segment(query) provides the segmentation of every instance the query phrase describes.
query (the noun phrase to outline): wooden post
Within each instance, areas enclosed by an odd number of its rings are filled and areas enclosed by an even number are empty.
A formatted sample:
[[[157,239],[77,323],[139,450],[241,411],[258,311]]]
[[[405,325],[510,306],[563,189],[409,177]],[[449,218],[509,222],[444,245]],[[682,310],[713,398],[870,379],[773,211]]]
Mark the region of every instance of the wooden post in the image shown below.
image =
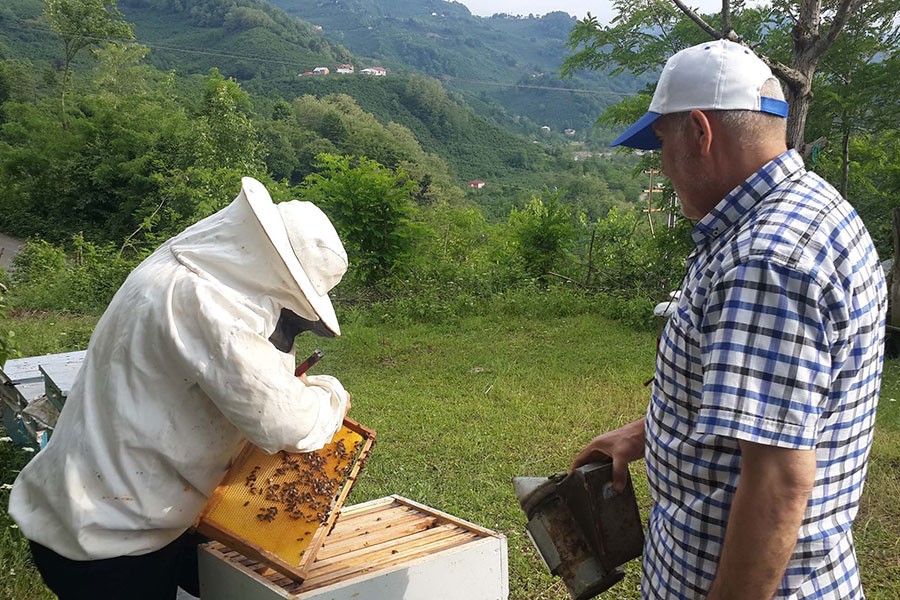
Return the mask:
[[[894,208],[892,212],[893,256],[893,263],[891,271],[888,278],[889,282],[889,299],[890,313],[888,316],[888,324],[894,327],[900,327],[900,208]]]
[[[590,285],[593,272],[593,249],[595,238],[596,233],[596,229],[594,226],[592,229],[591,238],[589,246],[588,257],[588,264],[587,271],[584,282],[584,286],[586,287]]]
[[[661,191],[654,187],[653,180],[653,175],[662,173],[657,169],[648,169],[643,172],[649,175],[649,188],[642,191],[647,194],[648,207],[646,211],[648,214],[648,219],[651,235],[655,235],[654,227],[652,219],[652,213],[654,212],[652,204],[652,194],[656,191]]]

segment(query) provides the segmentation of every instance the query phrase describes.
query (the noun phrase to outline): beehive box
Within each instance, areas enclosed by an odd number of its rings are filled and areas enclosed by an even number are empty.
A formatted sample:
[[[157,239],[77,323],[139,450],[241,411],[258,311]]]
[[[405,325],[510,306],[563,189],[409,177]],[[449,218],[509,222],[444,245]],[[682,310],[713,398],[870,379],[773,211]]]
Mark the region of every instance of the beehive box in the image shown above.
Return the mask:
[[[0,369],[0,410],[6,432],[16,444],[29,446],[37,450],[45,445],[55,424],[66,396],[85,358],[85,350],[64,353],[8,360]]]
[[[343,509],[303,582],[299,583],[228,547],[214,542],[201,547],[199,555],[201,595],[204,600],[436,600],[505,600],[508,596],[507,545],[504,536],[437,510],[398,496],[392,496]]]
[[[203,535],[223,543],[297,581],[303,580],[358,475],[374,441],[374,431],[346,418],[344,424],[330,443],[317,452],[267,454],[248,443],[236,459],[198,517],[194,527]]]

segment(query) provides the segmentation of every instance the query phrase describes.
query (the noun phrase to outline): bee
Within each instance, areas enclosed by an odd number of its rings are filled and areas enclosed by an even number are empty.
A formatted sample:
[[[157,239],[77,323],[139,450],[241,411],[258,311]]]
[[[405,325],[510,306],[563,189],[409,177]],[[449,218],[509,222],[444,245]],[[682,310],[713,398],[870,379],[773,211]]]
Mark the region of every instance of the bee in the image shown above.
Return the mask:
[[[273,521],[275,517],[278,513],[277,507],[272,506],[267,508],[259,508],[260,514],[257,515],[257,517],[260,521],[264,521],[269,522]]]

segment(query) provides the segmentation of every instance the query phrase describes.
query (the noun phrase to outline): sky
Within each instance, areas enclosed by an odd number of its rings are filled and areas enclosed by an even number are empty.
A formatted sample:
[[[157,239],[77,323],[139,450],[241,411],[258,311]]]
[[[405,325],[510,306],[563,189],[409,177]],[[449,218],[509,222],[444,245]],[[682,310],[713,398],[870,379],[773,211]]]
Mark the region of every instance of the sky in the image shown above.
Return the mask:
[[[589,12],[599,19],[601,23],[608,23],[613,16],[612,3],[608,0],[457,0],[469,8],[473,14],[481,16],[489,16],[496,13],[506,13],[516,15],[526,15],[530,14],[541,15],[555,11],[561,11],[566,12],[579,18],[583,18]],[[716,12],[721,9],[721,0],[689,0],[687,4],[704,12]]]

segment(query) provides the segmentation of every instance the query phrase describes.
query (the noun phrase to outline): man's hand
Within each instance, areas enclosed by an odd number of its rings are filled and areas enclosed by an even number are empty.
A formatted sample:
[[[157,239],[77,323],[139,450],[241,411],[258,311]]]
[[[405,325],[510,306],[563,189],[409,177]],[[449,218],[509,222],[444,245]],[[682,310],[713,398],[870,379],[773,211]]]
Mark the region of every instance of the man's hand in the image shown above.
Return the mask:
[[[347,394],[347,401],[346,403],[344,417],[346,417],[350,410],[351,406],[351,395],[348,391]]]
[[[622,492],[627,482],[628,474],[627,463],[643,458],[644,454],[645,434],[645,419],[643,418],[617,429],[598,436],[583,450],[576,456],[570,468],[572,470],[586,464],[598,461],[606,457],[613,459],[613,488],[618,492]]]

